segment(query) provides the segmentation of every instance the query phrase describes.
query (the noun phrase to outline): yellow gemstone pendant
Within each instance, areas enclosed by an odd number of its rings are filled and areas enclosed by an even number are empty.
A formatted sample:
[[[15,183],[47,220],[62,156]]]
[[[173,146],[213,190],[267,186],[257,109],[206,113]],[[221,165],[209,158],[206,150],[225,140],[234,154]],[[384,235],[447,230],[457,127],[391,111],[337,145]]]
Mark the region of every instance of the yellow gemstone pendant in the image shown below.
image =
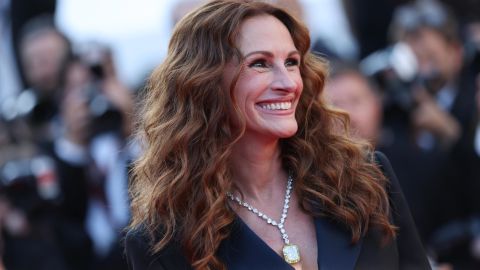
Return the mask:
[[[297,245],[290,244],[286,244],[282,249],[285,261],[289,263],[290,264],[294,264],[300,261],[300,254],[299,249]]]

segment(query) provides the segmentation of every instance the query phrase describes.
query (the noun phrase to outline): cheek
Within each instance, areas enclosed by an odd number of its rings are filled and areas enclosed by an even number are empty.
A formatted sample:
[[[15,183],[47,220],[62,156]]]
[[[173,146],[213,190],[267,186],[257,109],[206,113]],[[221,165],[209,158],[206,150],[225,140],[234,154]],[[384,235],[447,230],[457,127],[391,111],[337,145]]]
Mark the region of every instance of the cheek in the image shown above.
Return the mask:
[[[299,71],[296,75],[294,80],[295,80],[298,87],[298,88],[299,93],[300,95],[303,90],[303,77],[302,79],[301,75]]]
[[[238,78],[234,92],[234,95],[239,106],[243,105],[244,106],[248,106],[253,104],[251,103],[255,103],[256,99],[262,95],[268,87],[269,83],[268,82],[268,78],[264,74],[248,73],[246,72],[242,74]]]
[[[236,103],[240,108],[242,110],[244,110],[245,104],[248,98],[251,87],[249,82],[245,77],[245,75],[240,75],[236,83],[235,87],[234,92],[233,92]]]
[[[373,129],[380,124],[381,118],[381,111],[379,105],[374,102],[369,102],[365,104],[365,106],[359,112],[360,117],[361,115],[361,124],[371,131]]]

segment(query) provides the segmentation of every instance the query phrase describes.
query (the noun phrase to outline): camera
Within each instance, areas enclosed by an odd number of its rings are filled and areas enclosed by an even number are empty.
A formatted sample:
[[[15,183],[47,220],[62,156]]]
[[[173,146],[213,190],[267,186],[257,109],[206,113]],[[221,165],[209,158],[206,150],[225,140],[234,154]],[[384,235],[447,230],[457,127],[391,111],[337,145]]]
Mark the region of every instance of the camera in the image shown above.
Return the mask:
[[[116,132],[120,130],[122,125],[122,116],[120,112],[108,99],[103,93],[102,88],[102,84],[107,74],[105,68],[106,63],[112,59],[108,48],[98,43],[85,43],[79,50],[80,59],[88,68],[89,72],[91,75],[91,79],[85,88],[85,95],[90,112],[93,118],[92,121],[92,136],[98,134],[112,131]]]
[[[363,73],[372,79],[384,92],[384,102],[386,109],[395,108],[408,113],[416,106],[414,95],[417,90],[422,89],[433,95],[444,85],[445,81],[438,71],[432,70],[427,75],[419,71],[419,65],[415,55],[411,48],[407,43],[399,42],[390,47],[381,51],[374,53],[363,60],[360,64],[360,68]]]
[[[57,201],[60,197],[60,184],[56,173],[54,160],[47,156],[40,155],[29,158],[23,158],[6,161],[0,168],[0,193],[8,199],[12,204],[26,212],[28,215],[36,212],[43,207],[44,203]]]
[[[409,111],[413,108],[415,104],[412,92],[416,85],[423,85],[422,79],[418,74],[418,64],[415,56],[411,48],[405,43],[400,42],[384,50],[376,52],[364,59],[360,64],[360,68],[363,73],[373,79],[384,92],[385,96],[385,106],[388,107],[392,106],[397,107],[404,111]]]
[[[120,130],[122,126],[122,116],[119,110],[113,106],[109,100],[105,96],[102,92],[100,88],[100,81],[92,81],[86,86],[85,91],[86,98],[89,110],[92,117],[91,128],[91,135],[92,137],[99,134],[114,131],[112,132],[116,132]]]
[[[45,98],[40,98],[33,89],[26,89],[17,96],[12,96],[7,98],[0,103],[0,117],[6,122],[14,121],[19,118],[23,118],[27,120],[27,123],[33,126],[39,126],[51,120],[58,112],[58,106],[53,99]]]

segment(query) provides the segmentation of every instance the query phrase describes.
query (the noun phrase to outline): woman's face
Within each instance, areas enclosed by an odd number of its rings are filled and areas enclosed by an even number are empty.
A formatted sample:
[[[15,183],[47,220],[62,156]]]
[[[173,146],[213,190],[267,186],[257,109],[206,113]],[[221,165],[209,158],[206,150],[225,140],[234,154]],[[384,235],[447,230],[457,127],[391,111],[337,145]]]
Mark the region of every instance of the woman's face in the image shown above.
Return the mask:
[[[244,58],[244,66],[240,74],[233,93],[237,103],[246,120],[246,134],[274,138],[286,138],[294,135],[297,130],[297,123],[295,117],[295,110],[303,88],[303,84],[299,68],[301,58],[296,48],[289,32],[283,23],[271,15],[263,15],[250,18],[242,23],[236,43]],[[239,64],[237,60],[231,60],[224,72],[224,87],[229,88]]]

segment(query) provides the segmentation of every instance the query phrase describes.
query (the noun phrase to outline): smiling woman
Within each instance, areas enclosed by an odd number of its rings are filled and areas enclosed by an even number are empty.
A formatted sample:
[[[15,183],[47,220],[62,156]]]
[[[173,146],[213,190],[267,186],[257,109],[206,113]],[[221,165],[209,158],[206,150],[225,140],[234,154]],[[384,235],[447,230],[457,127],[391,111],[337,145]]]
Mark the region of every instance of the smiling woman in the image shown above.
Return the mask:
[[[394,175],[384,155],[371,152],[370,147],[347,136],[347,115],[328,108],[322,97],[327,65],[309,52],[310,39],[306,27],[283,10],[262,2],[242,0],[217,0],[208,3],[188,15],[177,24],[170,42],[168,55],[163,64],[152,74],[146,93],[138,134],[144,143],[144,152],[134,166],[134,177],[131,187],[133,220],[126,239],[126,251],[131,269],[411,269],[425,269],[429,267]]]
[[[299,68],[301,57],[295,46],[288,30],[284,24],[273,16],[263,15],[253,17],[244,21],[240,27],[239,34],[236,38],[235,42],[242,55],[242,59],[232,59],[224,71],[224,88],[229,89],[232,84],[232,80],[239,66],[241,66],[241,70],[233,91],[234,99],[246,121],[246,131],[243,137],[267,135],[274,140],[293,136],[297,130],[297,123],[295,117],[295,109],[303,88],[303,84]],[[244,62],[240,65],[239,60]]]

